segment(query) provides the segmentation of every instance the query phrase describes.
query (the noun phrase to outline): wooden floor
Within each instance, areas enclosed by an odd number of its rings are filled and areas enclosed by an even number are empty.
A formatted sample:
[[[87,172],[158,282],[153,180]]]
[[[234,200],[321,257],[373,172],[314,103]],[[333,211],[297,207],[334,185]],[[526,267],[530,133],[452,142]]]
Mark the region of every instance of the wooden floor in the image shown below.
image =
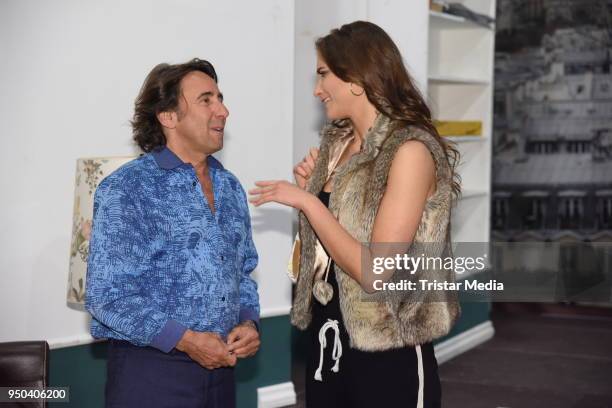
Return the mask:
[[[441,365],[440,370],[444,408],[612,408],[612,317],[609,312],[577,313],[577,309],[560,306],[541,310],[497,310],[492,313],[492,319],[496,332],[492,340]],[[294,374],[298,403],[295,407],[304,407],[303,368],[296,365]]]

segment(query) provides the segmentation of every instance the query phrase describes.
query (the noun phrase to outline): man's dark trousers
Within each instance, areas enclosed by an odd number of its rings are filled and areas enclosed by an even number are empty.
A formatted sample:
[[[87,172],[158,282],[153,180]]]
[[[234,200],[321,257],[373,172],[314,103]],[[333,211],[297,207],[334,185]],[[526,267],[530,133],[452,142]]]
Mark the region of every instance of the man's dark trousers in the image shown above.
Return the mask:
[[[175,350],[167,354],[150,347],[139,347],[123,341],[109,340],[106,393],[106,407],[121,407],[176,408],[232,408],[236,406],[234,368],[224,368],[208,370],[189,358],[185,353]]]

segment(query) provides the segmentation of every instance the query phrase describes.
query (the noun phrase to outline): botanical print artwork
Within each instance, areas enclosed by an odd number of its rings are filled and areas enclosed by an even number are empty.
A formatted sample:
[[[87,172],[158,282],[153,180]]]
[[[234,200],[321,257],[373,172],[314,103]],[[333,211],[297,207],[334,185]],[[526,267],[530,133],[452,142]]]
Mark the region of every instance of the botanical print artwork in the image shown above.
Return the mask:
[[[86,177],[86,183],[89,187],[89,192],[90,196],[92,195],[98,185],[99,179],[104,173],[100,170],[101,165],[109,160],[98,160],[93,159],[89,160],[83,160],[83,172]]]
[[[75,178],[75,188],[73,217],[72,238],[70,250],[70,269],[68,281],[67,299],[68,303],[84,303],[85,289],[85,279],[87,267],[87,259],[89,251],[89,242],[92,229],[93,201],[95,190],[103,179],[124,164],[133,159],[133,157],[120,157],[118,158],[90,158],[77,160],[77,166]]]

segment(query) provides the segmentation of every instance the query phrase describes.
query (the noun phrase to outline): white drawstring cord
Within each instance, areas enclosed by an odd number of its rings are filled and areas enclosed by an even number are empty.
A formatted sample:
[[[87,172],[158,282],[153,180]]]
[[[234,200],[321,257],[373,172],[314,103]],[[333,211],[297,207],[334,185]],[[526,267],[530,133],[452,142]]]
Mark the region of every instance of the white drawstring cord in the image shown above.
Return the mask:
[[[335,331],[334,343],[332,353],[332,358],[335,362],[335,366],[331,368],[333,372],[339,372],[339,364],[342,353],[342,345],[339,336],[339,328],[337,320],[328,319],[327,323],[324,323],[319,332],[320,352],[320,359],[319,366],[315,372],[314,379],[318,381],[322,381],[322,371],[324,354],[324,350],[326,346],[326,332],[330,327]]]

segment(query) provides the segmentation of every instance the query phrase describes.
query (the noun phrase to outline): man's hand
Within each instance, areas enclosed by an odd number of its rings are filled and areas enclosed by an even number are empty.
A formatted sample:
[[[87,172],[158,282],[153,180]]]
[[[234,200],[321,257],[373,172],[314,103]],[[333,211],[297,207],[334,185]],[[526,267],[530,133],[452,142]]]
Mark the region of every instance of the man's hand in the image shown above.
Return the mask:
[[[259,334],[253,321],[248,320],[234,327],[228,336],[228,349],[236,356],[240,358],[244,358],[252,356],[257,352],[260,345]]]
[[[180,351],[182,351],[189,355],[189,357],[207,369],[214,369],[226,366],[235,366],[236,362],[236,355],[230,353],[227,344],[225,344],[219,334],[208,332],[197,332],[188,329],[179,342],[176,347]]]

